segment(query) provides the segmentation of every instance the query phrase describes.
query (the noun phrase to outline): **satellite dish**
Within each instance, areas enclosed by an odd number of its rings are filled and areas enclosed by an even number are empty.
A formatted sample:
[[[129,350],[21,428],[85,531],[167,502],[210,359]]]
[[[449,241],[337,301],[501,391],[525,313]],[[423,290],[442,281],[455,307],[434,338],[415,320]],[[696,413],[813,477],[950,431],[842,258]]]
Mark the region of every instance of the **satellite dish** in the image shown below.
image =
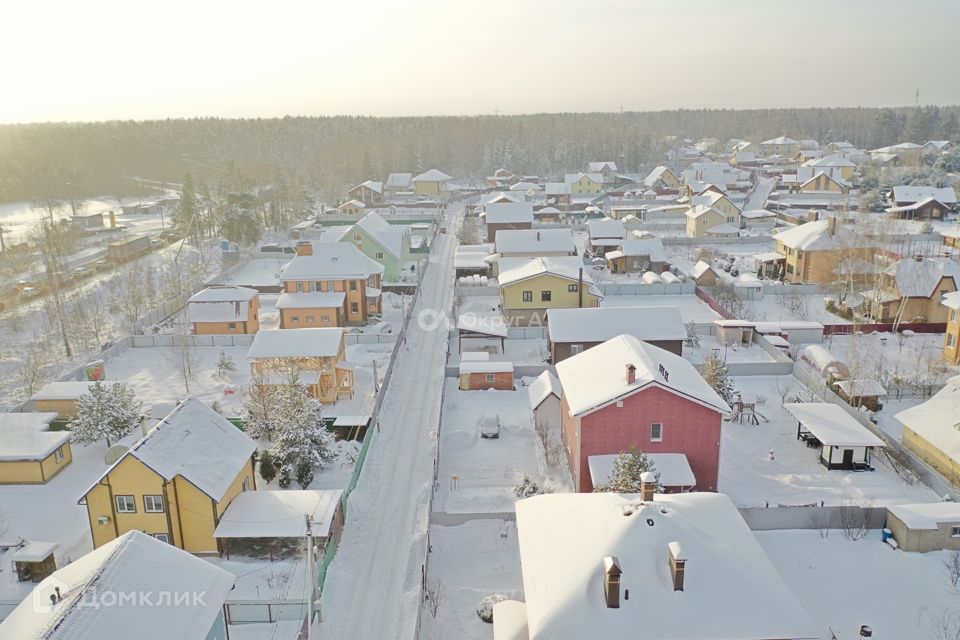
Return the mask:
[[[129,449],[129,447],[122,445],[116,445],[111,447],[105,452],[104,459],[105,464],[112,465],[116,463]]]

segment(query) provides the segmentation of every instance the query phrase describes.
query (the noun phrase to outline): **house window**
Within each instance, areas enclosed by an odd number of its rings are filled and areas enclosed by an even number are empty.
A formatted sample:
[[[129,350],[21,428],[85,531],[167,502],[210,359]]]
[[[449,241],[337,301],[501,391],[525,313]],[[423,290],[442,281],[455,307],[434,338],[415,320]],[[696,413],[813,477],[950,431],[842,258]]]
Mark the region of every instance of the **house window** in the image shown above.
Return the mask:
[[[949,349],[955,347],[956,343],[956,338],[955,334],[950,333],[952,334],[947,334],[946,345]]]
[[[951,526],[951,537],[960,537],[960,526]]]
[[[136,508],[134,496],[130,495],[119,495],[115,496],[116,510],[119,513],[136,513]]]
[[[311,315],[307,315],[306,318],[306,322],[309,324],[314,324],[315,322],[315,316]]]
[[[583,351],[583,344],[575,343],[577,344],[571,344],[570,349],[570,354],[571,356],[579,354]]]
[[[493,373],[488,373],[485,375],[486,381],[486,382],[491,383],[495,382],[494,381],[495,377]]]
[[[362,234],[355,234],[353,239],[358,242],[362,240]]]
[[[375,255],[375,256],[377,260],[381,260],[385,257],[384,256],[383,252],[377,252]]]
[[[145,513],[160,513],[164,512],[163,496],[159,495],[144,495],[143,497]]]
[[[64,459],[63,447],[59,447],[54,453],[55,462],[58,463],[62,462]]]
[[[532,291],[523,291],[522,294],[522,298],[523,302],[532,302],[533,296],[533,295]]]
[[[570,292],[575,293],[579,291],[579,285],[577,284],[569,284],[568,287],[568,292]]]
[[[651,442],[662,442],[663,436],[663,427],[662,423],[651,423],[650,438]]]
[[[242,491],[249,491],[250,489],[250,479],[249,477],[245,477],[242,482]]]
[[[355,302],[351,303],[351,313],[359,313],[359,304]]]
[[[228,323],[227,326],[228,330],[235,330],[236,328],[236,323]]]
[[[352,291],[356,291],[357,289],[357,282],[353,280],[351,280],[350,283],[350,290]]]
[[[296,283],[296,291],[299,292],[303,292],[304,290],[304,283],[299,281],[297,282]]]
[[[155,534],[150,534],[156,539],[165,543],[170,543],[169,536],[167,533],[157,533]]]
[[[541,301],[544,302],[550,302],[552,297],[552,292],[548,290],[545,290],[541,291]]]
[[[291,316],[291,322],[294,323],[299,323],[299,316]]]
[[[321,321],[325,323],[329,322],[329,315],[321,315]]]

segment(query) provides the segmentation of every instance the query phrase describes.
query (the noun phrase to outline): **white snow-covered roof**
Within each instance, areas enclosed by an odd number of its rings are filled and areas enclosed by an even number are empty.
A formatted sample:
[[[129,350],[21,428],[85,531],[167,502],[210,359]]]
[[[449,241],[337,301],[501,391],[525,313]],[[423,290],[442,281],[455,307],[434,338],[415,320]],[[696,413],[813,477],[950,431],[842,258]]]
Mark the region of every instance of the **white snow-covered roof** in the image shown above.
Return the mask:
[[[609,161],[602,161],[598,162],[588,162],[588,169],[590,173],[595,173],[603,171],[605,168],[614,171],[618,171],[617,166],[615,162]]]
[[[689,218],[695,219],[708,214],[711,212],[717,216],[724,217],[722,213],[715,208],[701,204],[697,204],[692,206],[687,206],[684,215]]]
[[[680,453],[646,453],[647,458],[653,465],[655,473],[659,473],[659,482],[662,487],[692,487],[696,485],[696,479],[685,454]],[[607,455],[594,455],[588,456],[588,463],[591,479],[591,483],[595,486],[606,483],[610,480],[618,454],[611,454]]]
[[[409,234],[409,229],[396,225],[392,225],[376,212],[371,212],[356,222],[354,226],[347,230],[341,240],[350,236],[354,229],[360,229],[365,232],[397,260],[401,259],[404,236]]]
[[[46,384],[37,392],[31,398],[31,400],[75,400],[87,394],[89,390],[95,383],[90,381],[61,381]],[[103,385],[109,385],[113,382],[103,381]]]
[[[558,379],[549,370],[545,370],[532,382],[528,388],[528,393],[531,410],[536,410],[546,399],[552,395],[559,399],[562,397],[562,388]]]
[[[797,140],[784,136],[780,136],[775,138],[763,141],[759,144],[764,145],[774,145],[795,144],[799,144]]]
[[[851,416],[840,406],[830,403],[814,403],[787,403],[783,405],[785,410],[795,418],[825,446],[852,447],[885,447],[884,442]]]
[[[571,190],[570,185],[564,182],[560,183],[552,182],[547,182],[544,187],[546,195],[567,195],[571,194]]]
[[[887,396],[886,390],[878,380],[874,379],[857,379],[855,380],[845,380],[836,384],[848,397],[877,396]]]
[[[659,640],[710,640],[778,638],[808,639],[822,636],[795,598],[728,497],[706,492],[656,495],[653,503],[641,503],[639,496],[608,493],[542,495],[518,501],[515,506],[530,640],[580,640],[586,638],[649,638]],[[604,558],[616,557],[622,572],[620,584],[631,592],[629,600],[621,596],[619,609],[607,608],[604,596]],[[683,592],[674,590],[668,560],[672,542],[681,545],[686,562]]]
[[[214,531],[214,538],[304,538],[307,533],[306,517],[310,516],[312,523],[311,533],[317,537],[326,537],[341,499],[342,490],[281,490],[277,491],[248,491],[240,493],[231,503]]]
[[[725,414],[730,410],[724,401],[707,383],[689,361],[663,349],[650,345],[631,335],[621,335],[564,360],[555,367],[571,414],[577,416],[591,412],[613,401],[650,387],[659,387]],[[626,375],[627,365],[635,366],[635,382],[628,385]]]
[[[337,209],[344,209],[351,208],[364,209],[366,208],[366,204],[359,200],[355,199],[351,199],[341,204]]]
[[[644,186],[649,187],[655,186],[659,180],[661,180],[664,174],[668,173],[673,174],[668,167],[662,165],[657,167],[646,176],[643,181]]]
[[[507,285],[547,273],[566,279],[577,280],[582,276],[584,284],[589,285],[594,284],[587,269],[579,256],[546,256],[533,258],[506,258],[501,260],[498,281],[501,286]]]
[[[708,271],[713,269],[706,261],[700,260],[690,269],[689,274],[691,277],[698,278]]]
[[[779,253],[774,251],[765,252],[754,254],[754,258],[762,263],[773,262],[781,260],[785,260],[785,256]]]
[[[506,361],[472,360],[462,360],[459,366],[459,375],[478,373],[511,373],[515,370],[512,362]]]
[[[535,211],[535,215],[554,214],[558,214],[562,212],[555,207],[551,206],[547,206]]]
[[[754,209],[741,212],[741,216],[748,219],[759,219],[776,217],[777,214],[772,212],[765,209]]]
[[[805,223],[788,230],[781,231],[775,235],[774,239],[793,249],[804,250],[828,250],[837,248],[838,244],[834,236],[830,233],[828,220],[818,220]]]
[[[362,279],[367,279],[370,275],[383,273],[385,267],[365,255],[352,244],[345,242],[316,242],[313,255],[296,255],[283,269],[280,276],[280,281]]]
[[[261,330],[256,334],[247,354],[248,359],[270,358],[329,357],[336,356],[339,352],[343,339],[343,328],[337,327]]]
[[[621,239],[625,237],[626,231],[623,222],[619,220],[607,218],[596,220],[591,220],[588,224],[589,234],[592,241],[601,238]]]
[[[835,369],[844,375],[849,375],[849,371],[846,365],[820,344],[809,344],[799,351],[799,359],[806,361],[819,372],[824,375],[831,369]]]
[[[456,248],[454,254],[454,265],[455,269],[490,269],[490,264],[484,260],[494,252],[494,245],[491,243],[480,245],[461,245]]]
[[[219,500],[224,496],[243,468],[250,463],[250,459],[257,446],[255,442],[224,417],[197,399],[189,397],[152,428],[139,440],[86,491],[84,496],[128,456],[132,456],[168,481],[180,475],[214,500]]]
[[[18,605],[0,625],[0,637],[21,640],[113,640],[134,637],[140,640],[167,640],[174,638],[201,640],[205,638],[222,612],[223,605],[234,584],[234,576],[210,563],[139,531],[132,531],[71,562],[38,584],[31,595]],[[151,598],[152,606],[144,606],[141,600],[129,606],[95,606],[106,595],[133,594]],[[165,600],[159,594],[204,594],[186,606],[172,598]],[[59,586],[62,600],[54,605],[49,604],[55,588]]]
[[[599,184],[603,184],[603,176],[599,173],[575,173],[573,174],[565,174],[564,178],[564,182],[569,185],[578,182],[581,178],[585,177],[595,183]]]
[[[275,305],[277,309],[333,308],[342,307],[346,296],[346,292],[283,292],[279,297]]]
[[[945,386],[926,402],[904,410],[894,415],[897,420],[955,461],[960,462],[960,400],[960,376],[952,376],[947,382]]]
[[[411,181],[415,183],[420,182],[444,182],[452,179],[452,177],[437,169],[431,169],[416,176]]]
[[[851,185],[846,181],[835,176],[830,175],[821,171],[810,177],[801,184],[802,187],[815,182],[820,176],[824,176],[828,180],[837,184],[843,187],[850,187]]]
[[[624,334],[633,336],[643,341],[665,341],[684,340],[687,336],[683,319],[678,308],[674,306],[657,306],[653,307],[612,307],[553,309],[547,310],[548,336],[551,343],[578,343],[603,342]]]
[[[953,309],[960,309],[960,291],[955,291],[943,295],[941,300],[941,304],[946,307]]]
[[[30,541],[12,553],[11,558],[14,562],[41,562],[55,553],[60,545],[54,542]]]
[[[823,331],[824,325],[818,322],[812,321],[781,320],[775,321],[759,321],[754,323],[756,330],[761,333],[776,333],[794,330],[818,330]]]
[[[509,187],[509,191],[542,191],[542,188],[537,184],[530,182],[521,181],[514,184]]]
[[[890,207],[885,209],[886,212],[891,213],[895,213],[913,211],[919,210],[931,204],[935,203],[943,206],[947,206],[932,197],[928,197],[908,205]]]
[[[386,186],[390,188],[410,188],[412,181],[412,173],[390,173],[386,181]]]
[[[223,302],[248,301],[258,296],[258,291],[254,289],[240,286],[224,285],[217,285],[208,287],[189,298],[189,302]]]
[[[720,235],[739,234],[739,228],[725,222],[724,224],[716,225],[707,229],[706,233],[710,235]]]
[[[941,523],[951,523],[960,522],[960,504],[953,502],[940,502],[936,503],[927,503],[892,505],[887,507],[888,512],[900,519],[908,528],[915,529],[936,530]]]
[[[840,154],[831,154],[826,156],[809,160],[803,163],[803,166],[816,167],[828,167],[832,168],[839,167],[853,167],[857,165]]]
[[[56,417],[57,413],[42,413],[40,414],[0,414],[0,461],[33,461],[42,460],[69,441],[71,437],[70,431],[47,431],[50,422]],[[7,416],[40,416],[32,420],[17,418],[11,419]]]
[[[379,181],[368,180],[350,190],[352,191],[360,187],[366,187],[373,191],[377,193],[382,193],[383,187],[383,183]]]
[[[45,430],[49,428],[50,423],[54,421],[59,415],[55,412],[32,412],[26,413],[14,412],[12,413],[0,413],[0,444],[2,444],[2,434],[8,430],[21,429],[29,429],[39,431]]]
[[[508,229],[497,231],[495,249],[499,254],[524,253],[562,253],[568,255],[572,254],[576,249],[572,231],[568,229],[525,229],[515,230]]]
[[[933,198],[941,203],[949,206],[957,203],[956,190],[952,187],[946,187],[940,188],[931,186],[919,185],[909,185],[907,186],[897,186],[893,187],[893,201],[897,203],[915,203],[928,198]]]
[[[468,331],[496,337],[507,337],[508,333],[508,328],[504,317],[499,313],[480,314],[474,313],[467,313],[459,316],[457,320],[457,329],[461,331]]]
[[[533,208],[531,203],[525,202],[491,202],[486,205],[484,209],[483,216],[486,224],[508,224],[533,223]]]
[[[955,285],[960,286],[960,265],[950,259],[940,258],[924,258],[919,261],[911,257],[898,261],[887,273],[893,272],[899,294],[905,297],[911,297],[932,298],[937,292],[938,286],[943,278],[953,278]]]

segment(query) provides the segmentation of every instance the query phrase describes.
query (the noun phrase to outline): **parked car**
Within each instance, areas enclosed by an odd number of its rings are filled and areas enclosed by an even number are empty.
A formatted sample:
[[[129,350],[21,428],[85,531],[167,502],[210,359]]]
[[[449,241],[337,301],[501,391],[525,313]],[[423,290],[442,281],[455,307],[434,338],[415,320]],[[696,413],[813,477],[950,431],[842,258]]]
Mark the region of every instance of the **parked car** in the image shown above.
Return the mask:
[[[93,270],[89,267],[85,266],[81,266],[73,269],[73,273],[76,278],[85,278],[90,276],[93,274]]]

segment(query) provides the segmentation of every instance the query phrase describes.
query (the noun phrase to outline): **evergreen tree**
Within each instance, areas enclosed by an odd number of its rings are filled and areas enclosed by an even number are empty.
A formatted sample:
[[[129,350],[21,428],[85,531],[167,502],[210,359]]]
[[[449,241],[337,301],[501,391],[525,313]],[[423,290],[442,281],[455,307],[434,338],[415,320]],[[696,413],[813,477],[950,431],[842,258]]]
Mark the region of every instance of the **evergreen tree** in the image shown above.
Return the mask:
[[[594,492],[633,493],[640,493],[642,484],[641,476],[648,471],[654,473],[657,488],[660,489],[660,474],[644,452],[633,446],[626,452],[621,452],[614,461],[613,467],[610,478],[606,483],[602,483],[594,486]]]
[[[216,365],[218,377],[222,379],[226,377],[228,373],[236,371],[236,365],[232,358],[221,348],[219,351],[218,358]]]
[[[77,414],[68,424],[68,428],[72,433],[73,442],[88,443],[105,439],[108,445],[127,435],[140,423],[140,404],[126,384],[118,382],[108,386],[97,380],[89,391],[77,400]]]
[[[697,331],[696,324],[692,320],[686,324],[686,334],[687,336],[685,342],[688,346],[700,346],[700,339]]]
[[[333,457],[334,436],[324,425],[321,418],[321,404],[310,396],[307,387],[294,378],[289,384],[284,385],[279,389],[274,407],[276,440],[271,452],[276,460],[281,472],[286,471],[290,477],[297,477],[299,466],[307,465],[313,468],[324,468]]]
[[[937,135],[939,139],[950,141],[955,144],[960,143],[960,124],[958,124],[958,120],[956,112],[950,111],[945,118],[942,119]]]
[[[179,206],[174,213],[172,222],[173,228],[184,236],[196,241],[201,236],[198,201],[196,189],[192,175],[189,172],[185,174],[181,190]]]
[[[251,438],[272,440],[277,429],[276,416],[274,409],[278,394],[275,386],[265,384],[262,376],[254,376],[249,386],[249,390],[243,402],[242,417],[245,427],[245,431]]]
[[[700,373],[704,379],[724,401],[729,404],[732,402],[734,394],[733,382],[729,374],[728,368],[723,360],[715,353],[711,352],[710,356],[706,360],[701,366]]]
[[[278,484],[282,489],[286,489],[290,486],[291,482],[291,477],[290,472],[286,467],[280,469],[278,477]]]
[[[263,450],[259,452],[259,470],[261,478],[268,484],[277,476],[277,471],[273,457],[273,456],[269,450]]]
[[[301,462],[297,465],[296,472],[296,480],[301,489],[307,489],[314,479],[314,475],[313,466],[306,462]]]

